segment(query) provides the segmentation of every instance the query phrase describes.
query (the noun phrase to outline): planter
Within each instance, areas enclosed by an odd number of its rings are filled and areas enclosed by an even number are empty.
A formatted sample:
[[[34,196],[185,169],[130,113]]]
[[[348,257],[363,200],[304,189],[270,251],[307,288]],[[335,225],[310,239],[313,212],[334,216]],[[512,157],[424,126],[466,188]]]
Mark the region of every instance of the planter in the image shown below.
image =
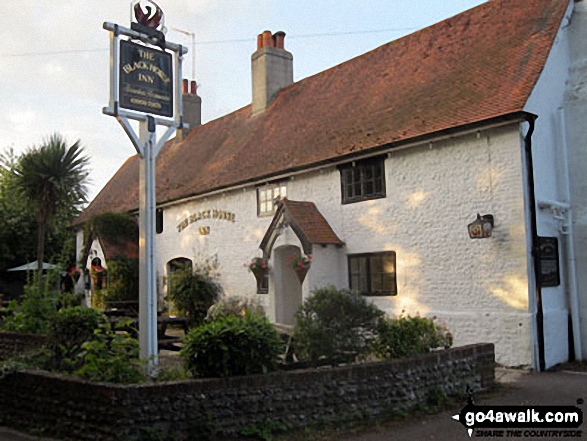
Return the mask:
[[[251,271],[255,277],[257,282],[258,287],[262,285],[262,282],[268,273],[269,269],[267,268],[253,268],[255,269],[251,269]]]
[[[310,268],[310,265],[299,268],[297,268],[296,267],[295,272],[301,284],[303,284],[303,282]]]

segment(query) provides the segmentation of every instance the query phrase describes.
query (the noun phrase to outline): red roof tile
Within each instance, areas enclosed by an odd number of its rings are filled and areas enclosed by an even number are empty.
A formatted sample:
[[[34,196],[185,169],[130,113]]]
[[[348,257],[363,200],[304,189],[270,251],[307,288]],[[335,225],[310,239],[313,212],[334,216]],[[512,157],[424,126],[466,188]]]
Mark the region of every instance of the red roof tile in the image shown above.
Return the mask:
[[[477,7],[284,88],[265,112],[252,119],[250,105],[194,129],[183,142],[171,141],[163,149],[157,160],[157,201],[163,203],[284,173],[371,149],[522,111],[541,73],[568,4],[566,0],[492,0]],[[75,223],[79,224],[94,215],[106,211],[130,211],[138,208],[138,157],[134,156],[126,162]]]
[[[291,223],[295,225],[298,232],[303,235],[310,244],[343,246],[345,244],[335,233],[327,221],[319,211],[313,202],[297,201],[293,201],[286,198],[281,202]]]

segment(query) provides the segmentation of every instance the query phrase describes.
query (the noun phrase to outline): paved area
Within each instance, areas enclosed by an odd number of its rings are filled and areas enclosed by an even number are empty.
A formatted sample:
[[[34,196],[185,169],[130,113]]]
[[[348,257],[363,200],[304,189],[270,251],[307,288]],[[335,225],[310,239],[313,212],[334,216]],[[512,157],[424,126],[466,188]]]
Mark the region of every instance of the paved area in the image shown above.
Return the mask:
[[[496,379],[505,386],[503,390],[476,399],[476,405],[485,405],[489,404],[500,405],[577,405],[577,399],[583,399],[586,404],[578,405],[584,412],[587,419],[587,372],[572,372],[564,371],[539,373],[517,370],[508,370],[498,369],[496,373]],[[460,407],[455,411],[447,411],[404,422],[393,423],[389,425],[374,427],[372,431],[360,435],[342,436],[337,436],[337,441],[411,441],[416,440],[457,441],[470,439],[463,426],[451,418],[452,414],[457,413]],[[0,441],[57,441],[22,434],[7,428],[0,427]],[[481,438],[474,434],[473,438],[481,439],[546,440],[552,439],[545,437],[539,438],[519,437]],[[582,439],[587,439],[587,421],[580,428],[584,433]]]
[[[515,370],[497,370],[495,378],[504,385],[504,390],[475,400],[477,405],[577,405],[577,400],[582,398],[586,404],[577,406],[583,410],[585,419],[587,419],[587,372],[570,372],[564,371],[539,373]],[[416,440],[457,441],[470,439],[463,425],[451,418],[452,414],[458,412],[443,412],[438,414],[426,416],[417,421],[413,421],[408,424],[394,424],[389,427],[380,427],[374,432],[357,436],[341,437],[339,441],[411,441]],[[472,438],[481,439],[524,440],[550,440],[552,437],[479,437],[475,432]],[[583,434],[581,439],[587,439],[587,421],[580,428]]]

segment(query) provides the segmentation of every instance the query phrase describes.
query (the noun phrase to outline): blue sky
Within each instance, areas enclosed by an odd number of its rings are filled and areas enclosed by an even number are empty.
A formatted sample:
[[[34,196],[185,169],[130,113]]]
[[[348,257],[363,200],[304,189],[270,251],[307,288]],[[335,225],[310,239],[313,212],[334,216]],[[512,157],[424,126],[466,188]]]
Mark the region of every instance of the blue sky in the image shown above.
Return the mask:
[[[40,143],[55,131],[61,133],[72,143],[79,138],[91,160],[90,198],[94,197],[125,160],[136,152],[116,120],[101,113],[108,100],[109,68],[108,33],[102,29],[102,22],[108,21],[130,26],[130,0],[54,0],[47,2],[36,0],[5,0],[2,5],[4,21],[0,33],[2,44],[0,58],[0,151],[12,146],[18,152]],[[184,77],[191,77],[191,38],[172,29],[176,28],[196,34],[195,64],[204,123],[251,103],[250,55],[256,50],[256,36],[264,30],[286,32],[285,47],[294,55],[294,81],[299,80],[339,64],[388,42],[483,3],[483,0],[313,0],[158,0],[165,13],[168,40],[187,45],[190,50],[184,65]]]

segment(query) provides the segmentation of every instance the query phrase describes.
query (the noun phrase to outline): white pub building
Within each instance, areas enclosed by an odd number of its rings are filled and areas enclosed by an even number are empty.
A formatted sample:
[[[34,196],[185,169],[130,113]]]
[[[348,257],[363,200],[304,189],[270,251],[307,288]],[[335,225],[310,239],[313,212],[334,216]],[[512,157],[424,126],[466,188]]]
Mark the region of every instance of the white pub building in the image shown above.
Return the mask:
[[[296,309],[314,289],[328,285],[360,291],[392,317],[402,314],[434,316],[452,331],[457,345],[481,342],[495,342],[497,362],[508,366],[529,365],[541,370],[569,359],[587,357],[587,44],[587,2],[570,0],[493,0],[303,80],[293,82],[293,56],[284,47],[285,33],[265,31],[258,36],[257,49],[252,55],[252,104],[213,121],[201,125],[201,101],[193,84],[184,83],[184,116],[191,129],[180,131],[159,153],[156,173],[159,232],[156,237],[159,297],[165,296],[164,280],[176,264],[216,255],[220,264],[221,282],[227,295],[258,296],[273,323],[293,324]],[[81,253],[84,223],[95,215],[110,211],[132,213],[138,212],[139,157],[130,157],[74,224],[79,230],[78,246]],[[311,255],[311,263],[304,278],[292,268],[291,255]],[[242,265],[256,257],[267,259],[269,270],[257,277]],[[103,256],[99,241],[94,241],[92,257]]]

